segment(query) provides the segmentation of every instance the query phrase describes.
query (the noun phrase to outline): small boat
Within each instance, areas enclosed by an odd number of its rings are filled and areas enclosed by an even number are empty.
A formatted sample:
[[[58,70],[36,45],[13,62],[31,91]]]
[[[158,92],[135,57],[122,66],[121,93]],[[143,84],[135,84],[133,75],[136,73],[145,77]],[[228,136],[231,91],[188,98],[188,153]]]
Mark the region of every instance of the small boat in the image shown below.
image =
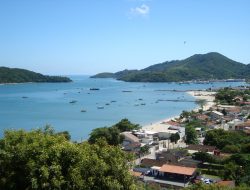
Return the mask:
[[[21,97],[24,99],[25,99],[29,98],[26,96]]]
[[[140,98],[137,100],[141,101],[144,99]]]
[[[126,90],[121,91],[124,92],[131,92],[133,91]]]
[[[86,110],[82,109],[81,112],[86,112]]]
[[[107,105],[111,105],[108,103],[104,104]]]
[[[90,88],[90,90],[93,90],[91,91],[96,90],[101,90],[98,88]]]
[[[141,103],[141,105],[146,105],[146,103]]]
[[[75,100],[73,100],[68,103],[72,104],[78,102]]]
[[[99,106],[96,108],[100,109],[104,109],[104,107],[103,106]]]
[[[117,101],[113,100],[112,99],[111,103],[115,103]]]

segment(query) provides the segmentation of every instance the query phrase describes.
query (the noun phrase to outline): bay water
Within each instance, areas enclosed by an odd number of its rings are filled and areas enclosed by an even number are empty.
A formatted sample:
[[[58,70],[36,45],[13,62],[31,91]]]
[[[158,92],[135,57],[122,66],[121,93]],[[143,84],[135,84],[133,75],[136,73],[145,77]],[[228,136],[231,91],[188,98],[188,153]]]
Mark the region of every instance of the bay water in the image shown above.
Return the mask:
[[[123,118],[127,118],[132,122],[144,125],[178,115],[184,110],[190,111],[198,106],[193,102],[184,102],[160,101],[161,100],[178,100],[182,99],[189,100],[194,100],[194,98],[186,93],[179,91],[192,90],[200,90],[202,89],[244,85],[246,83],[238,82],[217,82],[206,84],[199,84],[193,83],[189,84],[169,83],[134,83],[118,81],[113,79],[93,79],[86,76],[69,76],[74,81],[70,83],[30,83],[16,84],[0,85],[0,137],[3,136],[4,130],[9,129],[22,129],[29,130],[39,128],[49,124],[57,131],[69,131],[73,140],[79,141],[87,139],[90,132],[94,129],[99,127],[110,126],[118,122]],[[90,88],[97,88],[100,90],[90,90]],[[175,91],[166,91],[168,90],[177,90]]]

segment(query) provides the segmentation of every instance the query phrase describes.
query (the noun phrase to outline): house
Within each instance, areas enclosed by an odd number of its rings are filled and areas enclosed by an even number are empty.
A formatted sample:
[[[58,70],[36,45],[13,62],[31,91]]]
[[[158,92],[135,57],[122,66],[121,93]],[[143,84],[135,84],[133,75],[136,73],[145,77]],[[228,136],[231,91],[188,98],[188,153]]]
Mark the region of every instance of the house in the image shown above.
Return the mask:
[[[215,146],[199,145],[190,145],[186,148],[188,151],[188,153],[192,154],[198,152],[207,152],[209,154],[214,154],[215,150],[216,152],[216,148]]]
[[[229,130],[235,130],[235,126],[240,124],[244,122],[238,119],[232,119],[234,120],[230,121],[227,123],[229,127]]]
[[[136,137],[136,136],[129,132],[123,132],[121,133],[124,137],[124,139],[122,145],[124,150],[126,151],[139,152],[140,150],[141,144],[139,138]]]
[[[164,164],[166,165],[164,165],[158,169],[158,173],[157,177],[161,179],[172,181],[174,181],[186,183],[190,181],[194,176],[195,178],[196,172],[196,168],[190,167],[186,167],[174,165]],[[157,168],[155,168],[155,173],[157,173]]]
[[[145,158],[141,160],[141,165],[147,168],[152,168],[150,167],[156,166],[160,167],[168,162],[165,160],[159,160],[153,159]]]
[[[157,132],[152,131],[140,130],[138,131],[133,131],[133,135],[134,135],[140,139],[140,142],[145,144],[150,145],[157,142],[157,139],[154,137],[157,137]]]
[[[210,115],[212,119],[217,119],[215,120],[220,119],[224,116],[223,113],[216,111],[212,111],[210,114]]]
[[[176,164],[180,161],[179,160],[185,157],[187,153],[187,151],[185,150],[170,149],[166,151],[157,152],[156,155],[156,159],[159,160],[163,160],[167,162],[168,163],[172,163]]]
[[[247,122],[241,123],[235,126],[235,130],[243,130],[241,131],[245,130],[249,130],[250,128],[250,120],[245,121]]]
[[[196,168],[179,166],[175,165],[164,164],[164,165],[160,167],[156,166],[151,167],[151,170],[150,175],[144,176],[143,179],[147,184],[150,183],[156,183],[162,187],[160,188],[169,189],[183,189],[183,187],[187,187],[192,179],[195,178],[196,172]]]
[[[140,142],[139,138],[132,134],[133,133],[127,132],[123,132],[121,133],[124,137],[123,146],[125,146],[132,143],[139,143]]]

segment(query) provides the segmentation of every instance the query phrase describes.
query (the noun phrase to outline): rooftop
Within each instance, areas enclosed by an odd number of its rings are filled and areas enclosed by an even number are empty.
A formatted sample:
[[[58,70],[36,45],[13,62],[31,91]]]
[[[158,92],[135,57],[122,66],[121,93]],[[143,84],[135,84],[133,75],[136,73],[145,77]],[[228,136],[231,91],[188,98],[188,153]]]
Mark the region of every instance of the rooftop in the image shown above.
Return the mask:
[[[166,164],[162,166],[159,171],[161,172],[172,173],[176,174],[189,175],[189,176],[193,175],[196,170],[196,168],[189,167],[185,167],[181,166],[171,165]]]

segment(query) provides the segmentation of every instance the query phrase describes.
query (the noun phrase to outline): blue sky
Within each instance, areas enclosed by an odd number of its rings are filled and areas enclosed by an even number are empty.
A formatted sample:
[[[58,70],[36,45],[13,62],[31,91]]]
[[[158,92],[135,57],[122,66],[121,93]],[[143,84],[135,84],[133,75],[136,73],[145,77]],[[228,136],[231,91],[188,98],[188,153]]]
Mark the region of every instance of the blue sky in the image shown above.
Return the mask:
[[[0,66],[24,68],[47,74],[92,74],[104,71],[117,71],[125,69],[139,69],[168,60],[183,59],[197,53],[218,52],[239,62],[250,63],[250,0],[244,0],[0,0]]]

